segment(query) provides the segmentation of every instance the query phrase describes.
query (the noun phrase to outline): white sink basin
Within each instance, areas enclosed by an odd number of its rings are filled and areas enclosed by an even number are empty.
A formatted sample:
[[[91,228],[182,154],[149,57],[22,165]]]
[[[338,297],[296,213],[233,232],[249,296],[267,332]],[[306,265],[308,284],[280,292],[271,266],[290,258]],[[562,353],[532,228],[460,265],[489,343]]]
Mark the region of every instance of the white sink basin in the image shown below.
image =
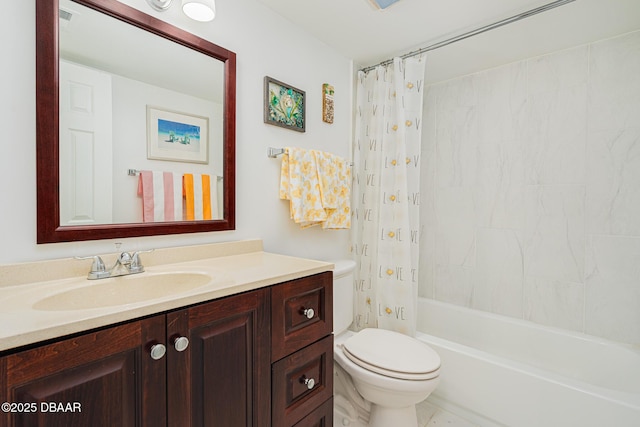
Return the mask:
[[[44,311],[64,311],[101,308],[136,303],[184,293],[211,283],[212,277],[206,273],[192,272],[172,272],[168,273],[142,273],[138,275],[133,275],[90,281],[84,281],[83,286],[49,296],[33,304],[34,309]]]

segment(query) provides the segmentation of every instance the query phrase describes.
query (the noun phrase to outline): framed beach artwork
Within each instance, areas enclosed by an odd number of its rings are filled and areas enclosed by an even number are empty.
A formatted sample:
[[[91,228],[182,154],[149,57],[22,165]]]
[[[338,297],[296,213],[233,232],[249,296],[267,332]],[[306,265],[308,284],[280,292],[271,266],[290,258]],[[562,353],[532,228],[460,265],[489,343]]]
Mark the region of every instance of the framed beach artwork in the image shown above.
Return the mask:
[[[208,164],[208,150],[209,118],[175,111],[147,105],[147,155],[148,159]]]
[[[265,75],[264,82],[264,122],[273,125],[301,132],[305,132],[305,125],[306,107],[305,92],[292,86],[279,81]]]

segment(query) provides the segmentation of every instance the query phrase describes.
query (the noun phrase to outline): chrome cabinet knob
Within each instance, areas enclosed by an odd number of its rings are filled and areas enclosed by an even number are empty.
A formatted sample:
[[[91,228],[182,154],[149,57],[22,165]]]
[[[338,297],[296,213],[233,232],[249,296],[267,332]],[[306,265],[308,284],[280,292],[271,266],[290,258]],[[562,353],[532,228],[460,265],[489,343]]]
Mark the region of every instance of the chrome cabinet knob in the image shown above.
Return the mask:
[[[313,389],[315,385],[315,381],[313,378],[309,378],[303,377],[302,380],[302,382],[306,385],[309,390]]]
[[[188,338],[184,336],[180,336],[180,337],[175,338],[173,342],[175,350],[179,352],[185,351],[187,348],[189,344],[189,342]]]
[[[150,349],[150,354],[152,359],[155,360],[159,360],[163,358],[166,353],[166,347],[162,344],[154,344]]]
[[[311,308],[306,308],[308,309],[303,309],[302,314],[308,318],[308,319],[312,319],[314,317],[315,313],[315,311]]]

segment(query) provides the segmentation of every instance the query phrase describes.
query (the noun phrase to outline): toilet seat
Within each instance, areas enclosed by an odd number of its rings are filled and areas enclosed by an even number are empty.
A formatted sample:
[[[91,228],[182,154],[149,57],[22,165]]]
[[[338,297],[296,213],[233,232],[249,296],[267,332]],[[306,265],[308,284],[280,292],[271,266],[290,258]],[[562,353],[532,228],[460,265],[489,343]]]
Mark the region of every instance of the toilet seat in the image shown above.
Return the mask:
[[[408,380],[428,380],[439,376],[440,359],[437,353],[426,345],[411,337],[396,332],[380,329],[369,328],[361,331],[346,340],[342,346],[343,354],[357,365],[372,372],[394,378]]]

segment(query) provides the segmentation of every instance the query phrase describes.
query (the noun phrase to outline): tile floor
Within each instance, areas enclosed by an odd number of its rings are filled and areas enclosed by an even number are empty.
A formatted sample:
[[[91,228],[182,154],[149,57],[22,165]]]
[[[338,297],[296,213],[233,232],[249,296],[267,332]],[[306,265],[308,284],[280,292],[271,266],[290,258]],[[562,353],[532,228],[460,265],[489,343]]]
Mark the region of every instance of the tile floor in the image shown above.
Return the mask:
[[[424,401],[416,406],[419,427],[441,426],[454,427],[480,427],[456,415],[446,411],[426,401]]]
[[[448,427],[482,427],[472,423],[456,415],[446,411],[426,401],[424,401],[416,405],[416,409],[419,427],[429,427],[433,426]],[[349,427],[367,427],[367,425],[358,421],[345,424]],[[343,426],[342,422],[338,422],[337,415],[334,420],[334,424],[336,427]],[[400,427],[404,426],[396,426]]]

